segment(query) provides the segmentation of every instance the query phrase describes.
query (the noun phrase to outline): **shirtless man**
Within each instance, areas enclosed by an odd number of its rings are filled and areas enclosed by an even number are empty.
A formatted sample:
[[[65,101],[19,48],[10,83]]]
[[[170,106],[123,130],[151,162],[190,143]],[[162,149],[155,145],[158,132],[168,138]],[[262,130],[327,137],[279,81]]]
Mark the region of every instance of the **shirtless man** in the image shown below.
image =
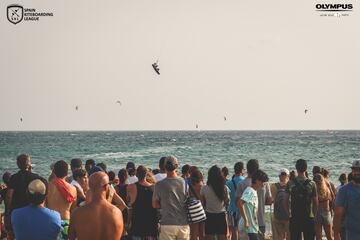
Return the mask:
[[[68,175],[68,164],[62,160],[55,163],[53,172],[56,176],[49,184],[48,190],[48,194],[46,202],[46,206],[50,209],[54,210],[60,213],[61,219],[61,223],[63,228],[62,235],[63,239],[67,239],[68,230],[69,226],[70,214],[76,206],[77,192],[75,187],[65,181]]]
[[[86,240],[90,239],[95,240],[101,240],[105,239],[110,240],[119,240],[121,237],[123,229],[123,223],[122,214],[120,210],[106,200],[106,194],[109,189],[109,179],[106,173],[102,172],[98,172],[91,175],[89,179],[89,186],[92,193],[91,201],[84,206],[75,210],[71,217],[69,235],[69,240]]]

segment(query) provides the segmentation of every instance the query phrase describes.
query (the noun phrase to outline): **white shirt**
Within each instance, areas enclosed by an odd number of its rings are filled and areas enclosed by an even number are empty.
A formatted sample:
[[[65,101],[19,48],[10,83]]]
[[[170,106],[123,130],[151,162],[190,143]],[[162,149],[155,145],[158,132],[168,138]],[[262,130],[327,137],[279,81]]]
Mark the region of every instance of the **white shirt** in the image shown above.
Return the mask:
[[[167,174],[165,173],[158,173],[154,176],[156,181],[157,182],[158,182],[166,178],[167,176]]]
[[[131,184],[138,182],[138,178],[135,176],[130,176],[128,179],[128,183]]]

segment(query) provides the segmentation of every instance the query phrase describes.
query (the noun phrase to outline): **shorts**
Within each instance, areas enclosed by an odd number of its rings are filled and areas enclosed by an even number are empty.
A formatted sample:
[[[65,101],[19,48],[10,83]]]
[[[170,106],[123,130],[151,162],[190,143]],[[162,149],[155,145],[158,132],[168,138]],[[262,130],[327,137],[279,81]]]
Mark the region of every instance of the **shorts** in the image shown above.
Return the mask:
[[[206,216],[207,218],[205,221],[205,234],[208,235],[226,235],[228,231],[227,226],[227,215],[225,212],[219,213],[212,213],[206,212]]]
[[[330,210],[325,209],[321,208],[322,209],[318,209],[317,214],[314,220],[315,224],[324,225],[328,225],[332,224],[332,219],[331,215]]]
[[[62,239],[68,239],[68,233],[70,220],[61,220],[61,225],[62,229],[61,233]]]
[[[238,222],[239,220],[236,212],[228,211],[229,221],[229,226],[233,227],[237,227],[238,226]]]
[[[160,227],[160,231],[159,240],[171,240],[175,239],[180,240],[188,240],[190,237],[190,229],[189,225],[161,225]]]

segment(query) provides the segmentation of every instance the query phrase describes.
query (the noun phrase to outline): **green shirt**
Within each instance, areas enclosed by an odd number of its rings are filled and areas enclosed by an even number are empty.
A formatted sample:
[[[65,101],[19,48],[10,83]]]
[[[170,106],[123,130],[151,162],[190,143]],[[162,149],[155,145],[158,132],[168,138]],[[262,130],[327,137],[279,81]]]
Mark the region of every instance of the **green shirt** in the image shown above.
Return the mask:
[[[259,229],[257,218],[258,204],[258,198],[257,191],[251,187],[250,186],[245,189],[245,190],[242,195],[241,200],[245,201],[244,208],[246,217],[247,216],[249,227],[246,231],[248,233],[258,233]],[[238,226],[240,231],[244,231],[244,222],[243,218],[240,218]]]

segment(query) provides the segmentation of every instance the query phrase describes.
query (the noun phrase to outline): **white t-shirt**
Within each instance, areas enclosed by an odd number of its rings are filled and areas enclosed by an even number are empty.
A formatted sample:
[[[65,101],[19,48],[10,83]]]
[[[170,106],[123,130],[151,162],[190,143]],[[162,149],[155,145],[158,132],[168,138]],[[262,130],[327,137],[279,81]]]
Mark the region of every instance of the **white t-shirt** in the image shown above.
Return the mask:
[[[156,173],[158,174],[154,175],[156,182],[158,182],[166,178],[167,176],[167,174],[165,173]]]
[[[138,178],[135,176],[130,176],[128,179],[129,184],[132,184],[138,182]]]

